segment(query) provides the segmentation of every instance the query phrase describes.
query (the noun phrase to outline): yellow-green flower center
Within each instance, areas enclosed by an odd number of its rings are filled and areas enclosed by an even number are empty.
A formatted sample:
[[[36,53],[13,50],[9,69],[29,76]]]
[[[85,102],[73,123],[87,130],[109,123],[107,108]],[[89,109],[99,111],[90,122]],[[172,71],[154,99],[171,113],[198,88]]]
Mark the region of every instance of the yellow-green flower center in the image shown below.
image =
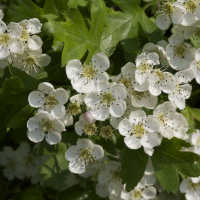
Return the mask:
[[[96,125],[94,124],[96,123],[91,124],[87,123],[86,125],[85,123],[85,127],[83,131],[85,134],[89,136],[96,135],[97,129]]]
[[[142,63],[138,68],[138,70],[142,71],[140,72],[145,72],[149,70],[149,66],[146,62],[142,62]]]
[[[173,4],[169,2],[165,3],[164,4],[162,7],[163,12],[166,14],[171,15],[174,10]]]
[[[54,108],[54,106],[59,104],[59,102],[56,97],[55,94],[48,94],[50,95],[46,95],[45,104],[44,102],[45,107],[52,108]]]
[[[127,88],[129,88],[131,85],[131,80],[127,78],[121,78],[119,82],[120,83],[121,83]]]
[[[142,191],[138,189],[134,189],[131,194],[131,198],[135,200],[138,199],[139,200],[142,196]]]
[[[197,8],[198,4],[196,1],[192,0],[188,0],[185,4],[185,9],[186,7],[187,12],[192,13],[193,13],[196,8]]]
[[[121,172],[118,170],[116,171],[114,171],[113,176],[112,176],[115,181],[120,181],[121,179],[120,174],[121,176]]]
[[[101,99],[103,103],[107,104],[107,106],[111,106],[110,105],[114,100],[115,102],[115,99],[110,91],[109,91],[106,93],[101,94]]]
[[[55,127],[53,122],[47,119],[42,119],[42,121],[41,126],[44,132],[51,132],[49,131],[54,130]]]
[[[90,163],[94,163],[96,161],[92,154],[92,153],[91,149],[85,148],[81,148],[79,151],[79,157],[85,160],[87,164]]]
[[[134,125],[132,130],[132,134],[136,136],[137,138],[141,138],[143,136],[145,129],[144,130],[143,125]]]
[[[67,109],[67,112],[74,116],[75,116],[81,113],[81,109],[79,104],[75,102],[70,102]]]
[[[90,80],[95,78],[96,73],[96,69],[92,66],[85,66],[83,69],[83,76]]]
[[[183,44],[179,44],[179,45],[174,46],[174,55],[180,57],[180,58],[184,58],[187,52],[187,46]]]
[[[155,69],[154,71],[157,75],[159,78],[159,80],[161,80],[163,75],[162,71],[159,69]]]
[[[168,121],[168,119],[164,117],[166,116],[162,113],[158,113],[157,116],[158,121],[159,119],[160,124],[163,124]]]
[[[26,29],[23,29],[21,34],[20,39],[23,41],[27,41],[29,37],[29,34]]]
[[[24,58],[24,62],[28,65],[32,65],[30,66],[34,65],[35,61],[35,57],[28,55],[30,56],[28,56]]]
[[[189,187],[190,189],[194,189],[198,187],[200,184],[198,183],[193,183],[190,179]]]
[[[143,92],[133,91],[132,90],[132,95],[139,99],[141,99],[142,98],[144,93]]]
[[[102,127],[100,134],[100,136],[106,139],[111,138],[113,134],[113,131],[111,126],[109,125]]]
[[[194,32],[194,36],[198,38],[199,40],[200,36],[200,27],[196,27],[195,31]]]
[[[10,40],[10,36],[6,33],[4,33],[0,35],[0,44],[3,45],[8,45],[8,44]]]

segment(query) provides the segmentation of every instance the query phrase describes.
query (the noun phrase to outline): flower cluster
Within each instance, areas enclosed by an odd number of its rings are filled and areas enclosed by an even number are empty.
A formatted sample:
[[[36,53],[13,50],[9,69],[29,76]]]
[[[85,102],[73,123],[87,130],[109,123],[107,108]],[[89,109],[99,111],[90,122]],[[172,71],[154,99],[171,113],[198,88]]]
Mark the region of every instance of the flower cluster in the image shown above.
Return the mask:
[[[41,32],[42,23],[36,18],[31,19],[22,21],[18,23],[11,22],[11,23],[7,25],[2,21],[4,13],[1,10],[0,17],[0,69],[3,69],[9,64],[20,69],[33,76],[37,75],[41,70],[41,68],[46,66],[50,63],[51,59],[47,54],[42,54],[42,47],[41,49],[43,43],[41,39],[37,34]]]

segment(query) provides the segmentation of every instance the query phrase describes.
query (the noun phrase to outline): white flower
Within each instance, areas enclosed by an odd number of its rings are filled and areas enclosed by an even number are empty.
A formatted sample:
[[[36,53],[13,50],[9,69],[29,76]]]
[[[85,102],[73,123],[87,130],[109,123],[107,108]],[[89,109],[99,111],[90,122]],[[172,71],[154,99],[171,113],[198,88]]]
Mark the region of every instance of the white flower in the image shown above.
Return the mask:
[[[174,136],[179,136],[179,138],[183,138],[185,135],[188,128],[185,128],[186,125],[188,127],[187,121],[184,121],[184,124],[181,123],[185,118],[180,114],[176,112],[176,106],[174,103],[170,102],[166,102],[156,107],[153,112],[154,116],[159,120],[160,126],[158,132],[159,132],[163,135],[162,136],[167,138],[170,139]],[[183,117],[184,119],[181,118]]]
[[[127,94],[125,86],[121,84],[112,84],[108,82],[102,82],[97,85],[97,90],[86,94],[84,101],[87,107],[91,108],[90,112],[93,117],[97,120],[103,121],[108,118],[110,114],[114,117],[121,117],[124,113],[126,109],[126,104],[124,100],[127,96]]]
[[[147,54],[143,53],[138,56],[137,55],[136,62],[136,68],[137,68],[135,72],[135,78],[137,82],[141,85],[144,84],[146,79],[152,82],[154,82],[158,80],[158,78],[156,74],[155,74],[153,70],[153,66],[156,65],[160,64],[159,59],[159,55],[156,53],[150,53],[146,55]]]
[[[168,97],[171,102],[175,103],[176,106],[180,109],[184,109],[185,107],[185,99],[188,99],[190,97],[192,89],[192,86],[190,84],[186,84],[194,78],[194,74],[193,70],[189,69],[181,71],[180,71],[176,73],[174,77],[175,77],[176,86],[174,90],[170,93],[169,93]]]
[[[177,32],[171,36],[168,41],[169,41],[169,43],[166,49],[166,55],[171,67],[176,70],[188,69],[189,67],[189,66],[194,59],[195,55],[195,49],[189,44],[184,42],[184,36],[182,32]]]
[[[78,139],[77,143],[77,147],[73,145],[68,148],[65,154],[66,159],[69,161],[69,170],[73,173],[79,174],[84,173],[88,164],[91,164],[100,159],[103,158],[104,154],[103,148],[99,145],[97,145],[93,144],[91,140],[87,139],[83,138],[85,139]]]
[[[156,146],[160,145],[162,138],[156,131],[158,131],[159,127],[159,123],[158,119],[154,116],[147,116],[146,118],[146,113],[141,110],[137,110],[139,111],[134,111],[130,113],[129,119],[125,119],[120,122],[119,125],[119,133],[124,136],[125,136],[124,141],[127,146],[131,149],[137,149],[141,147],[142,146],[146,148],[151,149]]]
[[[10,54],[11,53],[18,53],[22,52],[23,48],[23,43],[18,39],[20,35],[22,30],[21,29],[20,25],[16,24],[18,23],[11,22],[7,27],[6,24],[2,21],[0,21],[0,59],[4,59],[7,58]]]
[[[101,184],[97,183],[95,187],[96,193],[96,194],[102,198],[104,198],[108,196],[109,194],[108,188],[108,184]]]
[[[191,133],[191,144],[194,146],[191,147],[191,151],[199,155],[200,155],[200,133],[198,129],[195,131],[197,132]]]
[[[200,39],[200,20],[197,21],[192,25],[188,27],[184,30],[184,35],[185,39],[190,39],[191,36],[192,38],[193,39],[199,41]]]
[[[145,185],[145,181],[143,178],[138,184],[132,191],[128,192],[124,189],[121,194],[121,198],[125,200],[147,200],[154,199],[156,196],[157,192],[155,188],[151,186],[147,186]]]
[[[200,84],[200,48],[196,51],[195,56],[195,61],[193,61],[190,65],[190,70],[191,68],[194,72],[194,76],[196,80],[197,83]]]
[[[123,200],[121,198],[121,194],[118,195],[110,194],[109,197],[110,200]]]
[[[145,170],[144,176],[143,177],[145,181],[145,185],[149,185],[147,186],[154,185],[156,182],[156,178],[153,167],[152,163],[150,158],[149,158],[146,169]]]
[[[149,43],[145,44],[143,48],[143,52],[147,54],[151,52],[156,52],[159,56],[160,64],[163,65],[161,66],[166,68],[169,67],[169,63],[166,57],[166,50],[165,50],[168,44],[165,40],[161,40],[156,44],[158,45],[152,44],[154,43]]]
[[[135,107],[143,107],[143,106],[150,109],[153,109],[156,105],[158,101],[158,97],[157,96],[153,96],[149,91],[140,92],[133,89],[132,89],[128,91],[128,95],[131,99],[132,105]]]
[[[121,119],[128,118],[131,112],[136,110],[140,110],[142,108],[137,108],[133,106],[132,107],[131,99],[127,97],[125,100],[126,104],[126,110],[124,114],[120,117],[116,118],[117,117],[110,116],[110,123],[114,128],[118,128],[119,123],[123,120]]]
[[[0,21],[3,19],[4,15],[3,11],[1,9],[0,11]]]
[[[75,130],[77,134],[81,136],[83,133],[89,136],[90,138],[92,135],[96,135],[98,127],[97,129],[97,125],[96,127],[95,123],[89,123],[85,120],[84,115],[81,115],[78,122],[75,123]]]
[[[15,152],[11,147],[7,146],[6,145],[3,149],[3,152],[0,152],[0,165],[3,166],[4,166],[3,173],[3,175],[9,180],[13,180],[16,176],[19,179],[23,179],[25,177],[23,173],[21,171],[21,166],[19,161],[22,159],[18,154],[16,150]]]
[[[28,129],[27,134],[28,137],[31,141],[36,143],[41,142],[44,138],[45,136],[46,141],[51,145],[56,144],[61,141],[62,135],[61,137],[61,132],[66,130],[65,129],[64,124],[56,118],[55,118],[52,116],[47,112],[42,110],[42,111],[39,112],[33,117],[28,120],[27,125]]]
[[[199,200],[200,198],[200,192],[199,194],[200,188],[200,183],[197,179],[198,182],[196,182],[196,179],[193,183],[193,179],[189,178],[188,178],[184,180],[183,180],[180,185],[180,192],[182,193],[186,193],[185,197],[186,197],[187,200]]]
[[[160,11],[159,10],[160,14],[157,16],[156,20],[156,24],[159,29],[164,30],[168,29],[172,21],[175,24],[180,24],[182,20],[183,14],[183,13],[182,9],[181,9],[174,4],[170,2],[169,2],[162,4]]]
[[[178,6],[183,10],[184,15],[183,15],[181,24],[185,26],[189,26],[195,23],[197,19],[200,19],[200,9],[199,2],[195,0],[178,0],[179,4]]]
[[[101,53],[98,53],[93,56],[92,61],[90,64],[86,65],[82,65],[80,61],[76,59],[74,60],[69,61],[66,67],[66,73],[69,80],[70,78],[73,88],[79,93],[87,93],[95,89],[95,86],[98,81],[106,81],[110,80],[108,75],[105,71],[109,68],[110,64],[110,62],[108,58],[105,54]]]
[[[41,70],[40,68],[43,67],[47,66],[51,62],[51,58],[50,56],[46,54],[42,54],[42,50],[41,48],[37,50],[33,50],[27,49],[22,53],[24,54],[16,54],[12,56],[12,60],[13,62],[12,64],[13,66],[18,68],[30,75],[33,76],[37,75]]]
[[[30,106],[37,108],[39,108],[39,112],[40,110],[44,110],[50,113],[52,116],[60,118],[64,117],[65,113],[65,108],[64,104],[68,101],[68,94],[66,90],[62,88],[60,88],[54,89],[53,85],[47,82],[42,82],[44,83],[40,83],[38,87],[38,91],[34,91],[29,94],[28,99]]]
[[[32,34],[36,34],[41,32],[41,29],[42,25],[38,19],[36,18],[31,18],[33,19],[25,20],[22,21],[18,24],[22,27],[22,31],[20,37],[21,41],[23,41],[27,46],[30,50],[39,50],[41,47],[43,43],[40,37],[36,35],[31,36]]]

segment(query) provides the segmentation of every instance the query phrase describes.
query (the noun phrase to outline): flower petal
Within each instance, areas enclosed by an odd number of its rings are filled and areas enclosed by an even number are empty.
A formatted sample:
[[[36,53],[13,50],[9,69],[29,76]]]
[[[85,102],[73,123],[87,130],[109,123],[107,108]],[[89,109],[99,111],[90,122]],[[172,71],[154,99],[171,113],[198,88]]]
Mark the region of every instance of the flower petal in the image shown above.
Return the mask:
[[[30,93],[28,97],[28,100],[31,107],[39,108],[40,107],[44,104],[45,100],[45,97],[43,93],[39,91],[34,91]]]
[[[98,53],[94,55],[92,59],[92,62],[93,64],[98,70],[100,72],[106,71],[110,66],[110,62],[108,58],[105,54],[101,53]]]
[[[126,103],[124,101],[120,100],[113,102],[110,107],[110,114],[114,117],[121,117],[124,113],[126,109]]]
[[[32,36],[28,38],[28,42],[27,45],[29,49],[33,50],[37,50],[41,48],[43,43],[43,42],[39,36],[35,35]]]
[[[140,141],[136,136],[132,135],[133,136],[129,135],[131,136],[126,136],[124,139],[124,141],[128,148],[129,147],[131,149],[139,149],[141,146],[141,142]]]
[[[30,141],[31,140],[33,142],[37,143],[42,141],[43,140],[45,135],[44,132],[38,129],[39,130],[31,131],[27,131],[27,135]]]
[[[43,55],[40,55],[38,59],[36,64],[41,67],[44,67],[50,64],[51,60],[51,57],[50,56],[46,54],[41,54]]]
[[[62,135],[60,133],[53,131],[52,131],[48,133],[45,138],[48,144],[52,145],[56,144],[60,142],[62,138]]]

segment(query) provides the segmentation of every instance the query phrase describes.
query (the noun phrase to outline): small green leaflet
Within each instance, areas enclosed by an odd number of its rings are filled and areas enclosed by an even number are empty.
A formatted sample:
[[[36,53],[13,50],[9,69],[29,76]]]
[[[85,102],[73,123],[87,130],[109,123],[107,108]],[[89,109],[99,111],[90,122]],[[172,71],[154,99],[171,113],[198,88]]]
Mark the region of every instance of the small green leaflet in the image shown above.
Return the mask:
[[[105,5],[103,0],[95,0],[95,3],[91,3],[91,21],[90,32],[88,29],[80,12],[76,9],[72,8],[62,12],[62,13],[66,20],[65,22],[59,22],[54,20],[51,16],[46,16],[49,22],[44,24],[43,31],[48,35],[53,35],[54,39],[65,43],[64,48],[62,54],[62,66],[66,65],[69,60],[76,59],[81,59],[85,54],[88,50],[88,56],[86,62],[87,63],[89,62],[94,54],[100,52],[100,43],[105,21],[106,13]]]
[[[45,200],[45,199],[42,194],[43,194],[44,189],[42,188],[44,187],[39,186],[35,186],[35,187],[29,190],[25,195],[23,199],[24,200]]]
[[[155,173],[160,183],[163,187],[165,189],[169,192],[177,193],[178,192],[179,182],[178,172],[180,172],[185,175],[187,176],[194,177],[200,176],[200,158],[197,154],[189,152],[180,151],[182,147],[190,147],[190,145],[186,142],[182,140],[175,138],[169,140],[165,138],[164,138],[160,146],[154,148],[154,152],[152,157],[151,158]]]
[[[126,147],[123,155],[122,162],[121,176],[123,185],[124,184],[126,184],[126,189],[128,192],[132,190],[136,187],[138,183],[142,178],[144,174],[147,165],[148,159],[148,155],[144,152],[143,148],[138,149],[134,150],[130,149]]]

